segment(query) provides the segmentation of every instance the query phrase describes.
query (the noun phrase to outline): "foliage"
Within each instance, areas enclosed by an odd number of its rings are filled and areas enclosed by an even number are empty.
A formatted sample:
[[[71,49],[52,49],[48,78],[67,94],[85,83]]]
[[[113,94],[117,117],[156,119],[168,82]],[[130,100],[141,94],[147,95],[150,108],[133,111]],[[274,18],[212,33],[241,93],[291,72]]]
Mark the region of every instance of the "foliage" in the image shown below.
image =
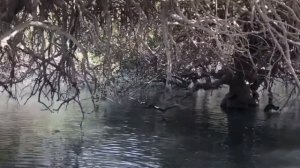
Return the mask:
[[[260,0],[256,1],[232,0],[90,0],[32,0],[28,3],[24,0],[0,0],[1,39],[0,65],[2,69],[0,84],[12,97],[16,97],[12,86],[27,79],[33,80],[32,91],[29,96],[38,95],[62,101],[62,106],[74,100],[80,104],[79,98],[80,86],[83,82],[94,98],[98,95],[108,98],[110,93],[116,94],[125,92],[155,81],[164,81],[168,87],[173,85],[185,87],[191,82],[196,82],[200,79],[205,79],[206,83],[199,85],[197,89],[212,89],[227,83],[223,81],[212,84],[213,79],[219,79],[226,74],[243,74],[243,79],[249,82],[255,91],[263,82],[268,89],[275,78],[285,78],[300,87],[299,77],[300,69],[299,58],[300,2],[292,0]],[[115,90],[110,92],[105,92],[109,89]]]

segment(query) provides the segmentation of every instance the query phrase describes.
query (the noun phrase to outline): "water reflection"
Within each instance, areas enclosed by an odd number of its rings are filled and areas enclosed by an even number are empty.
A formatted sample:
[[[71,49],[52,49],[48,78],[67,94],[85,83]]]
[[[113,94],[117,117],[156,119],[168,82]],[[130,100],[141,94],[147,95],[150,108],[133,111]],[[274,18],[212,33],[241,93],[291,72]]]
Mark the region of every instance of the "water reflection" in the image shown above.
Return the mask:
[[[219,106],[224,90],[211,92],[200,91],[191,98],[174,102],[181,105],[177,107],[162,114],[167,118],[167,122],[161,121],[162,113],[153,109],[146,109],[135,100],[125,101],[121,104],[106,102],[99,103],[99,111],[87,116],[82,131],[79,126],[81,118],[79,109],[74,105],[69,107],[67,111],[52,114],[45,111],[39,111],[40,107],[33,101],[24,107],[10,100],[8,104],[4,101],[0,102],[0,167],[92,167],[142,168],[147,167],[177,168],[220,167],[226,168],[255,167],[299,167],[300,163],[298,157],[300,153],[300,144],[299,105],[295,104],[288,105],[294,110],[288,110],[277,116],[268,117],[262,112],[263,106],[256,111],[250,112],[231,111],[226,113],[221,110]],[[151,93],[156,97],[152,103],[170,104],[174,103],[166,94],[163,101],[156,98],[164,92],[157,94]],[[5,101],[5,96],[0,98]]]
[[[255,126],[255,112],[243,113],[239,111],[232,111],[227,113],[228,123],[228,131],[225,143],[229,147],[228,154],[228,159],[231,164],[232,162],[232,167],[238,167],[236,168],[245,167],[256,167],[255,164],[254,159],[255,161],[255,155],[253,155],[253,145],[255,145],[254,139],[255,131],[254,132]]]

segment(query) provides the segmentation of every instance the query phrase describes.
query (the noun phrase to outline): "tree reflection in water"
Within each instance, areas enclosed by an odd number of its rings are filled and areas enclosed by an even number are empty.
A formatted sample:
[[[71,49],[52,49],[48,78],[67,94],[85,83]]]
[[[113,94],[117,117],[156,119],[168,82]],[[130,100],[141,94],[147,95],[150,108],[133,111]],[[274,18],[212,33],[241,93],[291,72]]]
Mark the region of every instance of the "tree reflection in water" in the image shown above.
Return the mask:
[[[254,158],[252,157],[256,157],[253,154],[252,149],[255,142],[254,143],[255,117],[255,112],[249,111],[245,112],[237,111],[229,111],[231,112],[227,112],[228,124],[227,129],[228,127],[228,131],[225,143],[229,147],[228,154],[228,161],[234,164],[232,166],[239,168],[240,167],[255,167]]]

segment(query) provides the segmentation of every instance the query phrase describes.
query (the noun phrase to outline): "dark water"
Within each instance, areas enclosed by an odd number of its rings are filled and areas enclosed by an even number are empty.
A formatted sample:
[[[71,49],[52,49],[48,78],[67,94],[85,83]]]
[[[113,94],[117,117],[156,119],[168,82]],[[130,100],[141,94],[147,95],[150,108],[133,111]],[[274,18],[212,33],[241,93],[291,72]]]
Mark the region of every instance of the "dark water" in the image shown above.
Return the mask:
[[[148,167],[159,168],[258,168],[270,167],[275,168],[295,168],[300,167],[300,122],[299,107],[297,101],[294,102],[279,115],[268,116],[260,109],[254,112],[237,112],[225,113],[218,107],[224,91],[216,91],[212,92],[199,92],[195,99],[190,99],[179,102],[182,106],[169,110],[164,115],[167,121],[162,121],[162,114],[152,109],[146,109],[133,100],[122,105],[114,103],[101,103],[98,112],[87,115],[82,132],[79,127],[81,116],[77,107],[72,105],[65,111],[53,114],[40,110],[40,106],[35,103],[30,103],[25,106],[18,106],[16,102],[11,101],[7,103],[5,97],[1,97],[0,122],[0,168],[21,167],[51,167],[124,168],[144,168]],[[284,99],[279,96],[277,102],[283,104]]]

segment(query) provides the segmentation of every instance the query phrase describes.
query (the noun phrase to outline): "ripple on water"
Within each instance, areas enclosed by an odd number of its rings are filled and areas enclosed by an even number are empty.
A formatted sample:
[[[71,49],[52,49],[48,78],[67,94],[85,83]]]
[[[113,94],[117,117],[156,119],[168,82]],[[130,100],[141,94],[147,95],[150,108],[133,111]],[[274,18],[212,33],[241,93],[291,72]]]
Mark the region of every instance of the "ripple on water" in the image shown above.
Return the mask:
[[[198,103],[205,103],[205,105],[197,105],[197,109],[179,109],[169,110],[176,115],[170,114],[170,121],[162,122],[159,113],[129,105],[125,113],[118,105],[117,112],[112,111],[105,117],[100,113],[87,115],[82,131],[78,126],[81,119],[80,112],[75,107],[71,107],[68,111],[57,114],[39,111],[38,106],[18,107],[4,108],[0,110],[0,167],[8,168],[13,167],[82,167],[93,168],[97,167],[106,168],[132,168],[185,167],[189,168],[208,167],[222,167],[226,168],[235,167],[279,167],[300,165],[298,160],[300,145],[299,140],[300,130],[296,128],[299,124],[299,115],[289,114],[283,115],[278,118],[265,119],[263,113],[258,112],[254,115],[230,115],[221,111],[218,103],[213,96],[197,99]],[[275,122],[279,127],[272,127]],[[291,127],[292,123],[297,126],[295,128]],[[271,159],[277,161],[267,163]],[[283,126],[286,122],[291,125]],[[203,93],[208,96],[211,94]]]

